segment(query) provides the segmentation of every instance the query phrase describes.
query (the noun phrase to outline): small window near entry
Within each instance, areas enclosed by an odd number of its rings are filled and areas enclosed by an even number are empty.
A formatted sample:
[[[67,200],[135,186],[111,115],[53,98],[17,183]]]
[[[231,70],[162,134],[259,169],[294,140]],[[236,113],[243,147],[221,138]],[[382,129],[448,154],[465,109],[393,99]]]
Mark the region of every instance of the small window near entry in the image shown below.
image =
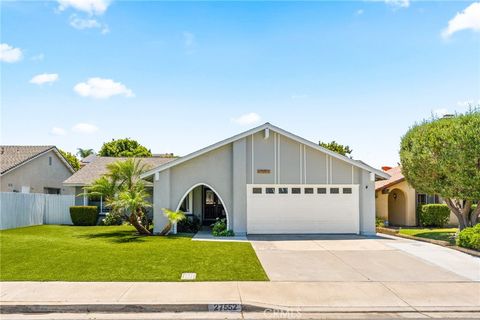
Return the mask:
[[[352,188],[343,188],[343,194],[352,194]]]
[[[280,188],[278,189],[279,193],[280,194],[288,194],[288,188]]]
[[[252,191],[253,194],[261,194],[262,192],[262,188],[260,188],[256,187],[258,188],[253,188]]]
[[[326,194],[327,192],[326,193],[327,189],[325,188],[317,188],[317,193],[320,194]]]
[[[312,194],[314,193],[314,189],[312,188],[305,188],[304,191],[305,194]]]
[[[301,188],[292,188],[292,194],[300,194],[301,192]]]
[[[275,188],[266,188],[266,193],[269,194],[274,194],[275,192]]]
[[[330,188],[330,194],[339,194],[339,188]]]
[[[52,157],[49,157],[49,164],[51,167],[52,163]]]

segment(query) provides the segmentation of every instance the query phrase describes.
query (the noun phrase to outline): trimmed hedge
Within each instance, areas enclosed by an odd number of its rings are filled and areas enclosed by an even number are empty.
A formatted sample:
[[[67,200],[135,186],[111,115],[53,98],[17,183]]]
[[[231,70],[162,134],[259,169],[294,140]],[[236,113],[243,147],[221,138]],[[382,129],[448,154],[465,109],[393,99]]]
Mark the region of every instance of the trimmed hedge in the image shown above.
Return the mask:
[[[79,226],[93,226],[97,224],[98,219],[99,215],[97,206],[71,206],[70,209],[70,213],[71,219],[74,225]]]
[[[420,224],[425,227],[444,227],[448,223],[450,215],[450,210],[447,205],[443,204],[424,204],[426,205],[421,205],[417,208]]]
[[[476,250],[480,251],[480,224],[478,224],[473,227],[466,228],[459,233],[456,241],[458,246],[462,247]]]

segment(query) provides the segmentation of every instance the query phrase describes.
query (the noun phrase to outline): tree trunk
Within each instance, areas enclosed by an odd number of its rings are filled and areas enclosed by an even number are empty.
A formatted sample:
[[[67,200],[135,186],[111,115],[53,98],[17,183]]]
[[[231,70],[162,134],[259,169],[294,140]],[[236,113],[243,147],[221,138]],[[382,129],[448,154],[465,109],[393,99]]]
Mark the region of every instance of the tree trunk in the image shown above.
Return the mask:
[[[160,233],[160,235],[164,236],[168,234],[170,231],[172,227],[172,222],[171,224],[170,220]]]
[[[139,222],[136,214],[132,212],[130,215],[129,220],[130,222],[140,234],[145,235],[151,235],[151,232],[142,225]]]
[[[467,224],[464,218],[466,218],[462,215],[461,208],[458,208],[456,203],[451,199],[449,198],[444,198],[445,202],[449,208],[454,214],[457,218],[459,223],[459,229],[460,231],[464,229],[467,225]]]
[[[471,226],[475,226],[477,224],[478,218],[480,214],[480,201],[477,205],[476,210],[473,211],[470,217],[471,225]]]

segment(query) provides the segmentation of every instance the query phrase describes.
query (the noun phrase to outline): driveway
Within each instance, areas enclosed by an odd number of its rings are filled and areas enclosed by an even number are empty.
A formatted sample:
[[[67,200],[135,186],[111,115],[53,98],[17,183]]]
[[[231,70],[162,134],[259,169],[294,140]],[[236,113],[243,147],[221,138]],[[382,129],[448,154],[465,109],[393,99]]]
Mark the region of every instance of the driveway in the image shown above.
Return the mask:
[[[461,282],[480,281],[480,259],[468,255],[457,251],[426,243],[388,236],[371,237],[336,235],[264,235],[248,237],[271,281],[339,282]]]

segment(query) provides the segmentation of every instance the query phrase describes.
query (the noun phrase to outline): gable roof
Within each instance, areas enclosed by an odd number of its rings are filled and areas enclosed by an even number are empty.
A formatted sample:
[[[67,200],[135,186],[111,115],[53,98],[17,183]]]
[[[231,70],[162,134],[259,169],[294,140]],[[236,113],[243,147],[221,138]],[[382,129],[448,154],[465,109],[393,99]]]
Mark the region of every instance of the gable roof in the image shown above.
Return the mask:
[[[89,161],[91,162],[85,164],[82,168],[62,183],[66,186],[84,186],[89,185],[95,180],[103,175],[107,173],[107,165],[114,162],[119,161],[124,161],[130,158],[125,157],[105,157],[97,156]],[[146,158],[138,158],[141,162],[146,164],[149,168],[153,168],[173,160],[175,158],[151,157]]]
[[[141,177],[144,178],[148,177],[156,173],[167,169],[182,163],[206,153],[223,146],[261,131],[267,129],[274,131],[300,143],[304,144],[312,148],[323,152],[335,158],[339,159],[359,168],[366,170],[375,174],[377,178],[386,179],[390,177],[388,174],[381,170],[376,169],[362,162],[347,157],[322,147],[315,143],[300,137],[273,125],[268,122],[264,124],[211,145],[170,162],[166,163],[144,173]]]
[[[4,145],[0,147],[0,174],[2,175],[7,173],[21,166],[50,151],[54,151],[54,152],[71,172],[75,172],[75,171],[68,162],[61,154],[58,149],[54,146],[10,146]]]
[[[398,166],[385,171],[391,176],[390,178],[386,180],[378,181],[375,183],[375,190],[377,191],[379,190],[383,190],[391,186],[401,182],[405,180],[405,178],[402,173],[400,168],[402,167]]]

